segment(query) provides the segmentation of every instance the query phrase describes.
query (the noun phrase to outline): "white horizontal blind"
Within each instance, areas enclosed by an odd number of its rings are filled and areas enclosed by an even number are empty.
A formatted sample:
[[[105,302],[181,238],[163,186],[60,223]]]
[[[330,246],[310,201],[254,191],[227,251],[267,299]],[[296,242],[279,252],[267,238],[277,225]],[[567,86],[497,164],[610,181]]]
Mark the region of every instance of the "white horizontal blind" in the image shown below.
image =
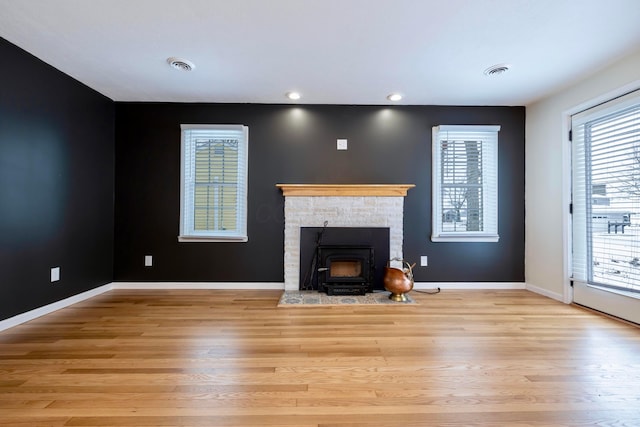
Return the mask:
[[[640,292],[640,94],[636,93],[572,116],[573,150],[573,250],[572,275],[574,279],[590,284],[606,286]]]
[[[246,241],[247,179],[247,160],[248,130],[246,126],[236,125],[182,125],[182,177],[181,240],[197,239],[216,240],[235,240]]]
[[[460,241],[498,241],[498,207],[498,132],[501,126],[442,125],[433,128],[433,208],[433,221],[432,240],[437,241],[455,240]]]

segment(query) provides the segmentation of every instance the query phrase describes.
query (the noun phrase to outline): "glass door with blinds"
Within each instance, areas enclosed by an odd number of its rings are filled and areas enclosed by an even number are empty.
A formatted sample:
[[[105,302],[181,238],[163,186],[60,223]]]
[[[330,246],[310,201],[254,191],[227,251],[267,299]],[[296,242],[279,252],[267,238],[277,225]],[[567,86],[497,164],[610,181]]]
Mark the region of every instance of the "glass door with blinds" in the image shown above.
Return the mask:
[[[640,324],[640,93],[635,92],[572,116],[572,155],[573,173],[572,180],[573,216],[572,245],[573,249],[572,270],[575,302]]]

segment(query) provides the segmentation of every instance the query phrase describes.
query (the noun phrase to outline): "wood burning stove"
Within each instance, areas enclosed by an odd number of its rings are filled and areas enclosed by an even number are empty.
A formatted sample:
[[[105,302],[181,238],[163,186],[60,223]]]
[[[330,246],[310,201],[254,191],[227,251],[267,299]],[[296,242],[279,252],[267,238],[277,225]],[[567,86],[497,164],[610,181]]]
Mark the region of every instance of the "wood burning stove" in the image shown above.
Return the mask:
[[[374,265],[374,250],[372,246],[350,245],[319,245],[318,250],[317,286],[319,292],[325,292],[329,295],[363,295],[367,292],[373,292]]]
[[[383,279],[385,266],[390,258],[390,229],[385,227],[300,227],[300,269],[299,290],[304,291],[316,291],[346,295],[362,293],[362,287],[367,292],[384,291]],[[322,256],[334,254],[339,257],[346,255],[346,261],[358,260],[361,266],[360,272],[349,262],[341,262],[339,258],[330,258],[335,268],[333,274],[328,269],[327,262],[319,258],[319,249],[323,247]],[[330,283],[328,287],[322,283]],[[361,285],[366,282],[367,286]]]

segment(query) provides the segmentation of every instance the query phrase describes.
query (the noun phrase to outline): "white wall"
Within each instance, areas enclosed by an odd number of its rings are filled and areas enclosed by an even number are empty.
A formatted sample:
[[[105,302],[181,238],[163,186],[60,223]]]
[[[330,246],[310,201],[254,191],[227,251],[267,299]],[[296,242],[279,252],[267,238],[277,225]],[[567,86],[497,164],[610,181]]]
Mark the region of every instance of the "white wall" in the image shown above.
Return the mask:
[[[568,124],[566,120],[568,112],[576,112],[579,107],[593,106],[596,100],[603,100],[613,94],[617,94],[640,86],[640,50],[574,85],[526,107],[526,181],[525,278],[528,288],[566,302],[571,302],[571,296],[567,289],[568,266],[565,254],[569,243],[568,210],[570,184],[568,173],[570,154],[567,139]]]

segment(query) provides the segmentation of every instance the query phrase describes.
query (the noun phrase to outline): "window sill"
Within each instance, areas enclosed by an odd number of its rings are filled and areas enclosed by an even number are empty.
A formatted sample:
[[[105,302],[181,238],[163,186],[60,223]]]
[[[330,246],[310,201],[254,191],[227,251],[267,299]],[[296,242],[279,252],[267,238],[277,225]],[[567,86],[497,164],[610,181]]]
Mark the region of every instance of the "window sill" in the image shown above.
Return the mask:
[[[248,236],[230,237],[221,237],[199,236],[178,236],[178,242],[222,242],[239,243],[248,242]]]
[[[431,235],[431,241],[436,242],[499,242],[499,236],[495,235],[476,236],[472,235]]]

